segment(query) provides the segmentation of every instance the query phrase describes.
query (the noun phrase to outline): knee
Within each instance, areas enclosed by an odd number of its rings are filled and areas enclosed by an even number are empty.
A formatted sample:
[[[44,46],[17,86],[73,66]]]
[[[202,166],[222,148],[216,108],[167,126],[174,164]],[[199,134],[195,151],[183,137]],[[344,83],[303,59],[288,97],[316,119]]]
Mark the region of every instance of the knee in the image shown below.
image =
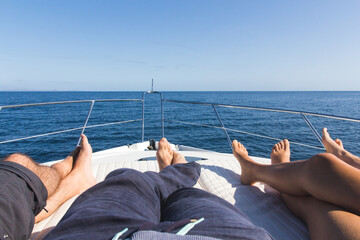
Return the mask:
[[[322,170],[331,168],[335,165],[342,161],[334,155],[329,153],[321,153],[316,155],[315,155],[312,157],[307,161],[307,165],[310,172],[311,171],[321,169],[323,169]]]
[[[138,178],[142,176],[142,173],[136,170],[132,169],[124,168],[120,168],[122,169],[118,169],[114,170],[108,174],[105,178],[106,179],[112,178],[115,177],[121,177],[126,175],[127,177],[134,176],[136,178]]]
[[[28,156],[24,154],[20,153],[15,153],[6,157],[4,160],[5,161],[15,162],[16,163],[24,166],[28,168],[31,163],[33,163],[33,160]]]

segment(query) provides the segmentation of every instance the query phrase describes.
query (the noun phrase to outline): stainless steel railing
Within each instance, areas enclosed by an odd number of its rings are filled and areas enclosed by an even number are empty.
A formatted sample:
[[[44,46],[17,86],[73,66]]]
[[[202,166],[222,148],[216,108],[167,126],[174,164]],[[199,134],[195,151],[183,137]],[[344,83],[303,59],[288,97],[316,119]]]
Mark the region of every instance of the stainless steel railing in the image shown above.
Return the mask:
[[[116,122],[87,126],[88,121],[91,115],[93,107],[96,102],[142,102],[144,107],[144,103],[143,99],[100,99],[98,100],[88,100],[66,101],[52,102],[40,103],[36,103],[17,105],[9,105],[0,107],[0,113],[2,109],[17,108],[37,106],[52,105],[62,104],[85,103],[89,103],[91,104],[86,118],[82,127],[68,129],[41,134],[24,137],[15,139],[7,140],[0,142],[0,144],[19,141],[23,140],[51,135],[67,132],[73,131],[81,129],[81,134],[83,134],[86,128],[90,128],[110,125],[126,123],[138,121],[144,121],[144,118],[140,119],[135,119],[126,121]],[[81,138],[78,139],[77,147],[80,143]]]
[[[242,109],[262,111],[297,114],[301,116],[309,127],[317,139],[323,147],[319,148],[319,147],[301,143],[295,142],[290,142],[295,144],[317,149],[325,149],[320,135],[306,116],[314,116],[332,119],[347,121],[356,122],[360,123],[360,119],[341,116],[331,115],[302,111],[290,110],[286,109],[264,108],[260,107],[246,106],[226,104],[211,103],[191,101],[185,101],[165,99],[162,101],[166,102],[179,103],[197,105],[206,105],[212,107],[218,119],[220,126],[216,126],[200,124],[196,124],[188,122],[183,121],[169,120],[166,121],[178,122],[183,124],[187,124],[201,126],[205,127],[218,128],[223,130],[227,138],[230,148],[232,148],[231,140],[229,136],[228,131],[236,132],[254,136],[264,138],[265,138],[279,141],[283,139],[279,139],[263,135],[251,133],[234,129],[226,128],[224,125],[219,113],[216,108],[217,107],[229,108]]]
[[[235,132],[279,141],[282,140],[268,136],[262,135],[225,127],[217,108],[228,108],[243,109],[261,111],[265,111],[296,114],[302,117],[322,146],[323,144],[320,135],[306,116],[315,116],[320,117],[360,123],[360,119],[340,116],[308,112],[283,109],[267,108],[247,106],[201,102],[191,101],[185,101],[165,99],[164,100],[162,92],[152,91],[142,93],[142,99],[109,99],[89,100],[67,101],[36,103],[17,105],[0,106],[0,110],[10,108],[16,108],[47,105],[81,103],[90,103],[90,107],[86,118],[82,127],[73,128],[25,137],[3,141],[0,144],[19,141],[27,139],[34,138],[67,132],[81,129],[81,133],[84,133],[85,129],[110,125],[127,123],[139,121],[142,121],[141,134],[141,141],[144,142],[145,116],[145,98],[147,94],[157,94],[160,96],[161,112],[161,125],[162,137],[166,137],[164,132],[165,126],[164,122],[166,121],[212,128],[222,129],[226,136],[230,147],[232,148],[231,141],[228,131],[231,132]],[[142,102],[142,118],[118,122],[107,123],[87,126],[87,124],[92,112],[92,110],[96,102]],[[196,105],[206,105],[212,107],[213,110],[219,122],[220,126],[216,126],[210,125],[193,123],[184,121],[172,120],[164,118],[164,102],[167,102]],[[312,148],[323,149],[319,147],[296,142],[290,142],[292,143]],[[79,137],[78,146],[80,142],[80,138]]]

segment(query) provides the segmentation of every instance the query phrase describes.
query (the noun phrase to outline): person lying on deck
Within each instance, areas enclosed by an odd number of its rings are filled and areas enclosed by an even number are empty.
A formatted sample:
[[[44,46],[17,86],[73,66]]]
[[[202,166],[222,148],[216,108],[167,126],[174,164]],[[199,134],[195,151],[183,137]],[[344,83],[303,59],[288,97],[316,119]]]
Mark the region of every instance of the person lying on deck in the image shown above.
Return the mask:
[[[159,141],[159,147],[156,155],[160,172],[153,172],[149,171],[144,173],[131,169],[118,169],[108,174],[105,180],[86,191],[78,197],[55,228],[44,239],[181,239],[235,239],[273,239],[263,228],[256,226],[237,208],[223,199],[205,191],[193,187],[199,179],[201,168],[199,164],[195,162],[188,163],[184,156],[172,150],[167,140],[164,138]]]
[[[290,210],[307,224],[311,239],[360,239],[360,159],[344,149],[342,142],[339,139],[333,140],[328,133],[324,127],[322,139],[327,153],[320,153],[306,160],[290,162],[290,145],[288,140],[284,140],[278,143],[273,147],[271,157],[272,164],[268,165],[260,164],[253,161],[248,155],[246,148],[240,143],[235,140],[233,142],[233,154],[238,160],[242,168],[241,181],[243,184],[250,185],[256,182],[261,182],[266,183],[280,192],[283,200]]]
[[[0,239],[4,240],[8,239],[15,240],[29,239],[35,222],[36,223],[50,216],[59,206],[72,197],[83,192],[95,184],[96,182],[91,170],[91,162],[92,150],[85,135],[82,135],[81,146],[76,148],[67,158],[49,167],[40,165],[26,155],[18,153],[10,155],[0,161],[0,187],[1,191],[0,202]]]

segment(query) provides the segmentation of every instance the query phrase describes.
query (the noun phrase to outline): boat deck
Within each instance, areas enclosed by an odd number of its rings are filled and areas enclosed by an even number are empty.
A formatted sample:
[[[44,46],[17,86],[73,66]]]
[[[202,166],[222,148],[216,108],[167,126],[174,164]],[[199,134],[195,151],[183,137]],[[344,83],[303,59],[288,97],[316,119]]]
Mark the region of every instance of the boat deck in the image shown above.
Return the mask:
[[[237,207],[244,212],[253,223],[264,228],[276,239],[309,239],[307,227],[289,211],[282,201],[278,192],[270,187],[259,183],[254,186],[246,186],[241,184],[240,179],[241,169],[239,164],[233,155],[209,151],[183,146],[176,146],[172,145],[172,147],[184,155],[188,161],[197,161],[202,167],[201,175],[199,180],[195,187],[208,191],[226,200]],[[132,146],[124,146],[103,151],[97,152],[93,154],[93,173],[96,178],[97,182],[103,181],[107,174],[116,169],[121,168],[130,168],[138,170],[142,172],[149,171],[159,171],[156,160],[155,151],[145,151],[149,143],[145,142],[131,145]],[[76,196],[66,202],[51,216],[35,225],[31,239],[42,239],[60,220],[77,196]],[[270,163],[270,159],[253,157],[254,160],[266,164]]]

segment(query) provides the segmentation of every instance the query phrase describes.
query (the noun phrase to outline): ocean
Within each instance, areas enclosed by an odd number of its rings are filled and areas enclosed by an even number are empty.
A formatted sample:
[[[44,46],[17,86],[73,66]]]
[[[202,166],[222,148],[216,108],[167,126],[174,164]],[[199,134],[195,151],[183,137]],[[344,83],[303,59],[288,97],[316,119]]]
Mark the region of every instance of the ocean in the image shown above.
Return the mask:
[[[273,145],[280,139],[288,138],[291,142],[291,156],[292,160],[304,159],[323,151],[319,142],[305,122],[299,114],[281,113],[253,110],[216,107],[225,127],[237,131],[229,131],[230,140],[237,139],[243,143],[251,156],[269,157]],[[360,119],[360,92],[355,92],[163,92],[164,99],[186,101],[205,102],[312,112]],[[185,104],[181,103],[164,102],[165,130],[165,136],[171,143],[186,145],[226,153],[231,152],[226,136],[221,128],[216,114],[211,106]],[[82,127],[90,107],[90,103],[69,104],[5,109],[0,110],[0,142],[57,131]],[[19,141],[0,144],[0,158],[15,152],[21,152],[27,154],[37,161],[42,162],[63,159],[76,146],[81,130],[76,130],[63,133]],[[78,100],[119,99],[142,99],[142,92],[57,92],[0,92],[0,106],[33,103]],[[114,147],[135,143],[141,141],[141,120],[127,123],[88,128],[84,131],[88,137],[94,152]],[[89,126],[99,124],[142,119],[142,107],[141,102],[96,102],[88,123]],[[342,140],[346,149],[360,156],[360,123],[309,116],[308,118],[320,134],[323,127],[327,127],[332,136]],[[159,94],[148,94],[145,99],[145,140],[150,139],[160,140],[161,136],[160,101]],[[300,144],[315,146],[316,148],[308,147]],[[208,126],[217,126],[213,128]]]

